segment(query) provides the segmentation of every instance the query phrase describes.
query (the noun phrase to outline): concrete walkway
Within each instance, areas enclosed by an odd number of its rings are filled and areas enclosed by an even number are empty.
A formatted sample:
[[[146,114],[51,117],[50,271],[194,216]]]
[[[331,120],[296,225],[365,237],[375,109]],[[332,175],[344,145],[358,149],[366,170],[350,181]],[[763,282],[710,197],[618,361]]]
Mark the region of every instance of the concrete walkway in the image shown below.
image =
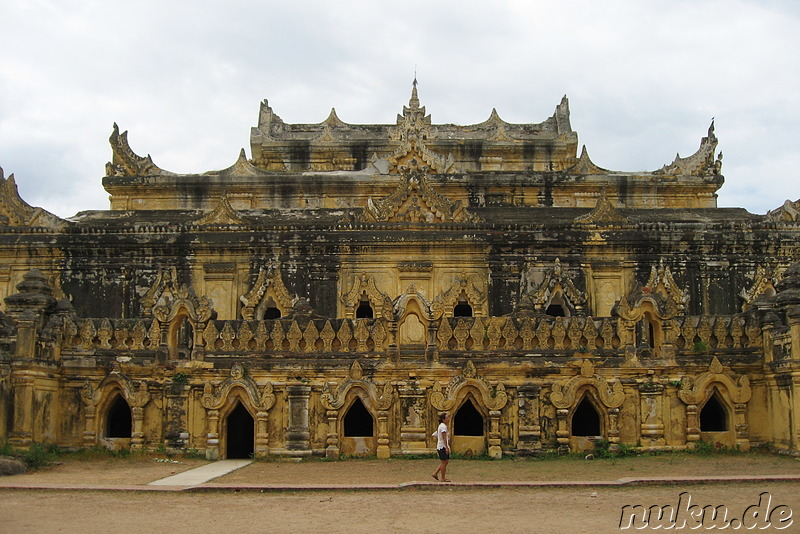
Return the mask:
[[[156,486],[194,486],[202,484],[253,463],[253,459],[228,459],[218,461],[168,477],[151,482],[147,485]]]

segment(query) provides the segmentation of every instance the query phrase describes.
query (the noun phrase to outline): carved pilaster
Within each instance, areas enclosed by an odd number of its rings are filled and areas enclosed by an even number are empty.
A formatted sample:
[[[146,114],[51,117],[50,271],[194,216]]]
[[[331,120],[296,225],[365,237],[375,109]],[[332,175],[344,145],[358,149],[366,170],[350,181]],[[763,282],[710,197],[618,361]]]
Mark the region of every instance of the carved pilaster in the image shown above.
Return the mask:
[[[289,405],[288,415],[287,444],[287,449],[297,454],[310,454],[309,405],[309,397],[311,390],[311,386],[295,384],[287,386],[287,393]]]

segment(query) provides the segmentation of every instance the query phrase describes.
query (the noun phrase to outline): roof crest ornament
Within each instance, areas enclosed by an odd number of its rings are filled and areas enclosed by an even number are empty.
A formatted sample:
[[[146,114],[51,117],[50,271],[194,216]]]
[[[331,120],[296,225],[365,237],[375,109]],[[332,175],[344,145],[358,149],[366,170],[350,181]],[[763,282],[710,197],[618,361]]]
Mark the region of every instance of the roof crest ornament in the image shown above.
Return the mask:
[[[65,221],[40,207],[32,207],[20,197],[13,173],[5,180],[3,168],[0,166],[0,226],[33,226],[55,228],[65,226]]]
[[[434,139],[438,136],[437,130],[432,126],[431,116],[426,114],[425,106],[420,106],[417,88],[417,81],[415,77],[412,87],[412,92],[409,105],[403,107],[403,115],[397,115],[397,125],[389,129],[389,141],[399,145],[388,158],[394,168],[399,170],[401,166],[413,159],[418,158],[424,162],[429,168],[438,173],[444,173],[453,172],[454,158],[451,153],[445,157],[430,150],[427,146],[427,140]]]
[[[109,139],[113,151],[112,160],[106,164],[106,176],[172,175],[173,173],[163,170],[154,164],[150,155],[142,157],[133,152],[129,145],[127,138],[127,131],[120,134],[118,125],[114,122],[112,134]]]
[[[665,165],[660,169],[653,172],[653,174],[678,175],[703,176],[721,176],[722,160],[723,156],[721,151],[717,154],[715,160],[715,154],[718,140],[714,132],[715,128],[713,117],[709,127],[707,136],[702,138],[699,149],[692,155],[682,159],[678,153],[675,159],[670,165]]]

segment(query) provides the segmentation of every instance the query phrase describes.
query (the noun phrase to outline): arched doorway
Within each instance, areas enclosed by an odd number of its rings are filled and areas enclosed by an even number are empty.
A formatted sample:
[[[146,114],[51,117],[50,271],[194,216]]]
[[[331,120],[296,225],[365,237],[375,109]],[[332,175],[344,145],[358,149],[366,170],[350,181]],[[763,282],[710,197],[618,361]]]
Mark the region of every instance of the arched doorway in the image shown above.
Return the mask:
[[[342,454],[358,456],[370,456],[376,454],[375,425],[375,420],[373,416],[367,408],[361,398],[356,396],[346,411],[342,421],[342,431],[341,450]]]
[[[227,431],[226,438],[226,458],[230,459],[237,458],[251,458],[254,452],[255,423],[253,418],[240,401],[227,417],[226,426]]]
[[[602,420],[599,412],[588,394],[584,394],[573,411],[570,423],[570,448],[575,451],[593,450],[595,441],[603,436]]]
[[[453,451],[467,455],[479,455],[486,452],[486,426],[484,417],[477,407],[474,398],[469,394],[462,404],[455,412],[452,419],[452,440],[451,447]]]
[[[129,405],[121,394],[117,394],[109,407],[106,420],[105,437],[110,438],[131,438],[132,432],[132,413]]]
[[[715,388],[713,392],[699,411],[700,433],[700,439],[716,446],[722,446],[731,447],[735,446],[735,436],[730,423],[730,412],[721,396],[719,391]]]

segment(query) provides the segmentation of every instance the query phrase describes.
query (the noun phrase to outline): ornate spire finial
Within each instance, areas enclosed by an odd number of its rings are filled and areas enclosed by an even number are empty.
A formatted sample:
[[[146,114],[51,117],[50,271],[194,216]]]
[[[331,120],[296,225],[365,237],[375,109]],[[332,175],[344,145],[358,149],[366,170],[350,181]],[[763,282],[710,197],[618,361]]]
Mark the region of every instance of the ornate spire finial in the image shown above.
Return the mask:
[[[409,105],[411,109],[419,109],[420,102],[418,96],[417,88],[417,84],[416,73],[412,85],[412,93],[411,97],[409,101]]]

